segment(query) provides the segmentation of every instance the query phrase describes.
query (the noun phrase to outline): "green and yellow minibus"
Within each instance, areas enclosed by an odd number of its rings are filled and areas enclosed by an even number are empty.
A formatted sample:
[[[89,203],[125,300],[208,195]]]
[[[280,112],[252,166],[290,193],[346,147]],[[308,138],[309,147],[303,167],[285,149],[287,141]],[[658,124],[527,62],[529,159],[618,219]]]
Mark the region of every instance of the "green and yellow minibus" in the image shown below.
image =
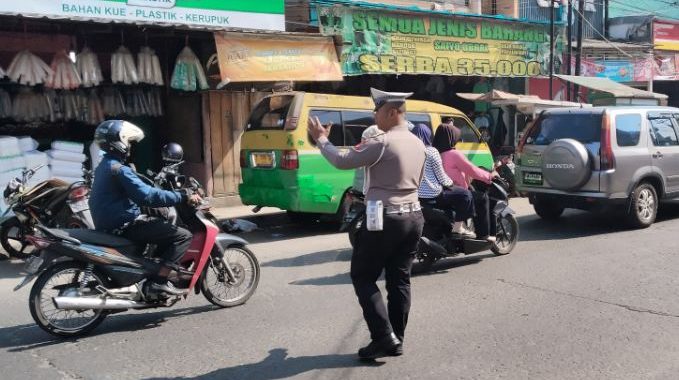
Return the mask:
[[[307,131],[307,119],[316,115],[324,125],[332,124],[329,140],[338,147],[350,147],[359,144],[363,130],[374,123],[373,112],[374,105],[370,97],[333,95],[302,92],[289,92],[271,95],[264,98],[257,104],[251,113],[241,142],[240,163],[242,170],[242,184],[238,187],[242,204],[265,207],[276,207],[287,211],[293,218],[322,214],[341,217],[340,212],[345,193],[352,185],[355,170],[339,170],[330,165],[320,153]],[[493,159],[488,145],[480,140],[479,132],[465,115],[457,109],[426,101],[408,100],[406,104],[408,122],[415,124],[425,124],[434,130],[443,120],[452,119],[454,124],[462,130],[462,137],[456,148],[464,153],[476,165],[492,169]]]

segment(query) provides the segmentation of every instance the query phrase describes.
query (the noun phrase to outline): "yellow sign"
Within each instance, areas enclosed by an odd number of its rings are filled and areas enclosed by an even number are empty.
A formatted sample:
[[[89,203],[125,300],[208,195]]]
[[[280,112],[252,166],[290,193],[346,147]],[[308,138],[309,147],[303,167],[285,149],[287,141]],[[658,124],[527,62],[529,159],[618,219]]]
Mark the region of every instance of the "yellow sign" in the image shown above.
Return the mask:
[[[268,36],[237,33],[215,33],[215,39],[222,81],[239,82],[278,81],[341,81],[343,78],[332,38],[324,37],[276,36]]]
[[[319,6],[319,16],[321,31],[324,35],[338,35],[342,37],[343,45],[341,57],[342,69],[346,76],[376,73],[395,74],[420,74],[519,77],[540,75],[548,71],[550,39],[548,27],[531,23],[500,21],[477,17],[443,16],[424,13],[418,14],[392,13],[358,9],[347,7]],[[559,71],[562,43],[557,37],[555,71]]]

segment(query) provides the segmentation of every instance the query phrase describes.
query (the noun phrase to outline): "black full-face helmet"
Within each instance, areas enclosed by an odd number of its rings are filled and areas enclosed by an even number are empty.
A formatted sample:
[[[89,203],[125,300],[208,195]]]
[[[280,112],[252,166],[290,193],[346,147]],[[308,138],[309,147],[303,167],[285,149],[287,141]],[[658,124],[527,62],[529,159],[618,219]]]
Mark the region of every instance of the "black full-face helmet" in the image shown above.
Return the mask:
[[[130,152],[130,148],[132,143],[141,141],[144,137],[144,132],[137,126],[129,122],[121,120],[107,120],[98,125],[95,131],[94,139],[101,149],[120,158],[127,158]]]
[[[167,164],[171,164],[181,162],[183,159],[183,153],[184,155],[183,148],[179,144],[172,142],[165,145],[162,149],[162,160]]]

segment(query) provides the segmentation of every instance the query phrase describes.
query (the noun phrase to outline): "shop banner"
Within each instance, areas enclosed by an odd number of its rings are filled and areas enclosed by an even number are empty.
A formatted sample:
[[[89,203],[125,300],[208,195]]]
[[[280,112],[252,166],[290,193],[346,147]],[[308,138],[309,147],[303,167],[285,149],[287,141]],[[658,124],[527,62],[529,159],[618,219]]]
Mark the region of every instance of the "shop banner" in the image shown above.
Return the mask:
[[[655,65],[655,73],[654,80],[676,80],[679,76],[677,70],[677,61],[678,55],[671,53],[664,53],[656,52],[654,61]]]
[[[669,53],[656,53],[653,58],[645,58],[629,60],[592,60],[584,59],[581,63],[581,76],[592,77],[604,77],[617,82],[647,82],[652,78],[655,80],[674,80],[679,79],[679,74],[677,68],[679,65],[679,54],[674,54]],[[575,58],[572,58],[572,67],[575,68]]]
[[[679,51],[679,23],[675,23],[669,21],[653,20],[653,31],[654,45],[655,49],[662,50]]]
[[[277,36],[249,35],[241,33],[215,33],[215,39],[220,70],[222,81],[239,82],[274,81],[341,81],[343,77],[332,38],[317,37]]]
[[[0,14],[48,17],[64,19],[89,20],[104,22],[143,23],[163,25],[186,25],[195,27],[218,28],[238,28],[285,31],[284,0],[121,0],[20,0],[16,1],[4,0],[0,2]]]
[[[443,75],[517,77],[544,75],[549,72],[549,54],[550,42],[548,26],[516,22],[498,21],[476,17],[450,16],[444,17],[433,14],[412,14],[394,13],[337,6],[319,6],[318,10],[321,32],[325,35],[341,35],[343,42],[341,56],[342,70],[345,75],[355,75],[380,73],[391,74],[436,74]],[[562,45],[558,38],[555,50],[555,72],[559,73]]]
[[[581,76],[592,77],[598,77],[607,78],[613,81],[620,82],[632,82],[636,80],[635,69],[635,65],[636,61],[620,60],[593,60],[583,59],[581,62]],[[572,64],[575,68],[575,58],[572,58]]]

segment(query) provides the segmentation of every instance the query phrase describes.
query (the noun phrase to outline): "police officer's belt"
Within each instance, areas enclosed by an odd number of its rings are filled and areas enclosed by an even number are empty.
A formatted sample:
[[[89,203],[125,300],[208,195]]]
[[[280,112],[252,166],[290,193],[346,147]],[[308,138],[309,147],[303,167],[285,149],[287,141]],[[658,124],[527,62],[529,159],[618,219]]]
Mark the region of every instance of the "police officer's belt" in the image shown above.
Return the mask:
[[[385,207],[385,214],[401,214],[419,211],[421,210],[421,206],[419,202],[406,204],[390,206]]]

